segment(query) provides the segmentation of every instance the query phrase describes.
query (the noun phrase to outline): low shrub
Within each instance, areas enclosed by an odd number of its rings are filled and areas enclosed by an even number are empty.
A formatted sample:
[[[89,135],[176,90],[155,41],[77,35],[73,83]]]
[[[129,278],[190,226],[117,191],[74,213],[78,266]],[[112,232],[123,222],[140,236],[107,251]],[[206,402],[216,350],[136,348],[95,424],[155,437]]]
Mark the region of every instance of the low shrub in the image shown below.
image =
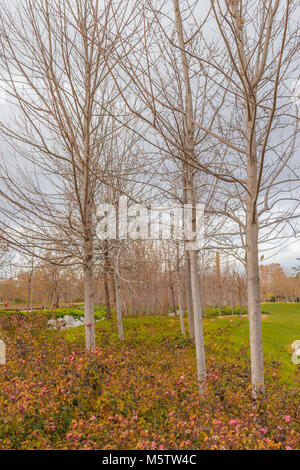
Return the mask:
[[[249,348],[246,342],[235,349],[231,342],[232,332],[240,322],[236,320],[220,327],[217,322],[204,321],[207,359],[207,391],[202,398],[198,398],[197,389],[194,344],[180,334],[179,319],[154,316],[124,319],[125,341],[121,344],[118,338],[116,324],[105,320],[96,327],[96,352],[91,355],[84,352],[84,328],[77,328],[61,331],[47,329],[47,314],[32,313],[27,315],[19,314],[0,316],[0,330],[7,347],[7,364],[0,367],[0,449],[5,450],[56,450],[81,449],[85,450],[142,449],[150,450],[179,449],[195,450],[200,449],[262,449],[300,449],[299,418],[299,384],[296,379],[292,385],[279,384],[280,370],[271,362],[266,364],[267,399],[258,401],[254,407],[251,398]]]

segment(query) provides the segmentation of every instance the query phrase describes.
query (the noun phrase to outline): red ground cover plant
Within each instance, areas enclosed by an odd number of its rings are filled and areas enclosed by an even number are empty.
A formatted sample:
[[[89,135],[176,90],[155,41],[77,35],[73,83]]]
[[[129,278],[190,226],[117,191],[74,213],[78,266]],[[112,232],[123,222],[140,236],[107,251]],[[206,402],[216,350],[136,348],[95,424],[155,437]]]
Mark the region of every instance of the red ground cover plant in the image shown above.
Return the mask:
[[[45,315],[34,314],[29,316],[9,315],[0,317],[0,332],[7,345],[7,364],[0,367],[0,449],[287,449],[300,449],[299,421],[300,417],[299,392],[299,380],[292,385],[281,384],[275,367],[268,366],[267,398],[253,405],[249,385],[249,363],[247,346],[243,346],[236,354],[228,354],[228,332],[221,328],[210,334],[206,348],[208,360],[208,385],[206,395],[198,399],[193,356],[193,345],[178,332],[170,333],[163,320],[158,319],[152,324],[142,319],[121,346],[112,326],[97,326],[97,351],[91,356],[84,353],[83,329],[79,328],[66,332],[49,330]],[[223,338],[223,342],[216,343],[216,336]]]

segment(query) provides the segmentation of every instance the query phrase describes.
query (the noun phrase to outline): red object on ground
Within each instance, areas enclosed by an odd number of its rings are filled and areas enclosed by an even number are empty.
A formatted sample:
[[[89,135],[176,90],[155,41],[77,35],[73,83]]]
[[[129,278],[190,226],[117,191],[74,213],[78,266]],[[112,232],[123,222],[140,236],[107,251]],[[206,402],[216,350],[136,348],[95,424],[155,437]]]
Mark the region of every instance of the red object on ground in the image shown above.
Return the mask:
[[[7,300],[4,304],[5,308],[9,307],[8,306],[8,304]]]

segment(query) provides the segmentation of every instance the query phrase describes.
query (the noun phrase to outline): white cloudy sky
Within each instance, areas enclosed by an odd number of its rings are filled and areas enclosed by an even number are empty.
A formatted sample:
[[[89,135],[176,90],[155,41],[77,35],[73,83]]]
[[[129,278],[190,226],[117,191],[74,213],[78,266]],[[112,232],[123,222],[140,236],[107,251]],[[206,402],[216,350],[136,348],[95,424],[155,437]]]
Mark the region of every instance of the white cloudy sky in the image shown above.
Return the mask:
[[[300,237],[291,239],[282,247],[278,250],[274,250],[274,254],[272,257],[268,257],[263,263],[269,263],[273,262],[282,264],[285,268],[290,269],[297,264],[300,265],[300,260],[298,263],[296,258],[300,257]],[[3,100],[3,92],[6,93],[2,88],[2,95],[1,92],[1,85],[0,87],[0,115],[3,115],[3,112],[7,114],[7,109],[5,105],[5,97]],[[211,0],[202,0],[201,5],[201,9],[203,5],[203,17],[205,17],[205,9],[206,12]]]
[[[300,261],[297,261],[297,258],[300,258],[300,241],[299,237],[297,238],[293,238],[288,241],[287,246],[284,247],[277,253],[271,258],[267,260],[264,264],[267,264],[273,262],[282,264],[288,271],[294,266],[300,266]]]

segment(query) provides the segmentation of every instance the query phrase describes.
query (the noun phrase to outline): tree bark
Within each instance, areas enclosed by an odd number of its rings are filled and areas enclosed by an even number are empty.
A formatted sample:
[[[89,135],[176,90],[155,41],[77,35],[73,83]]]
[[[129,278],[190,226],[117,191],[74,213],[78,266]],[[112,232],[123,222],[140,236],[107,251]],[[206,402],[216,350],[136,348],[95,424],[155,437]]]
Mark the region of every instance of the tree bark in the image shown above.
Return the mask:
[[[189,72],[189,67],[187,57],[185,51],[186,44],[185,44],[181,13],[178,0],[173,0],[176,28],[177,35],[179,46],[181,50],[181,59],[184,78],[185,90],[185,104],[186,150],[185,158],[187,171],[186,178],[186,188],[184,188],[184,192],[186,191],[184,199],[195,208],[195,195],[193,171],[189,165],[189,161],[194,152],[195,141],[193,115],[193,100]],[[198,386],[200,396],[205,389],[206,375],[205,356],[203,330],[202,313],[200,290],[200,285],[198,271],[198,251],[189,250],[191,281],[191,287],[193,303],[195,338],[196,353]],[[195,231],[196,225],[196,221],[193,216],[193,228]]]
[[[27,313],[29,313],[30,305],[31,294],[32,288],[32,271],[29,275],[28,287],[27,304]]]
[[[106,315],[107,319],[111,320],[112,319],[111,310],[110,296],[109,287],[108,273],[110,268],[109,255],[107,250],[108,248],[106,244],[105,247],[105,251],[104,256],[105,260],[104,269],[104,285],[105,295],[106,311]]]
[[[241,281],[239,277],[238,279],[238,292],[239,302],[240,318],[242,315],[242,290]]]
[[[116,305],[117,323],[119,338],[122,342],[124,340],[123,321],[122,315],[121,296],[120,282],[119,277],[117,272],[115,272],[114,277],[115,286],[116,300]]]
[[[195,251],[190,251],[191,279],[192,292],[193,302],[194,322],[195,338],[196,352],[197,370],[197,375],[199,390],[200,395],[205,391],[206,373],[205,357],[204,340],[203,329],[202,312],[200,292],[200,287],[198,271],[198,253]]]
[[[253,122],[250,118],[247,123],[248,158],[247,177],[246,225],[246,261],[247,279],[248,311],[250,335],[251,363],[251,371],[252,393],[254,399],[260,394],[264,394],[264,372],[263,351],[262,338],[260,281],[258,254],[258,228],[257,205],[255,200],[255,196],[257,188],[257,162],[256,133],[253,127]],[[249,118],[255,113],[252,105],[248,105],[251,112]]]
[[[257,219],[253,221],[252,217],[247,217],[247,243],[246,250],[247,274],[248,315],[249,319],[250,335],[251,361],[251,374],[253,395],[255,399],[259,393],[264,393],[264,373],[263,352],[262,337],[261,314],[260,282],[259,275],[258,252],[258,228]]]
[[[90,352],[94,351],[95,347],[95,329],[94,306],[94,284],[93,261],[93,252],[92,239],[84,240],[84,308],[85,324],[85,328],[86,350]]]
[[[110,298],[108,282],[108,278],[107,273],[108,272],[104,271],[104,283],[105,297],[106,311],[106,315],[107,319],[111,320],[111,313]]]
[[[193,308],[192,290],[191,285],[191,276],[190,259],[188,251],[186,251],[185,256],[185,272],[186,292],[187,308],[188,312],[189,332],[190,337],[194,342],[195,338],[194,315]]]
[[[184,336],[185,334],[184,316],[184,312],[182,294],[181,288],[180,275],[179,266],[177,266],[176,273],[177,284],[178,298],[179,311],[180,321],[181,331]]]
[[[216,272],[217,280],[218,288],[217,286],[218,292],[217,298],[219,314],[221,315],[221,313],[223,306],[223,298],[222,285],[221,276],[220,263],[220,259],[219,252],[217,252],[216,255]]]
[[[173,309],[175,317],[177,316],[177,310],[176,306],[174,289],[172,275],[171,267],[170,263],[170,259],[168,257],[168,269],[169,283],[171,294],[171,301],[173,305]]]

